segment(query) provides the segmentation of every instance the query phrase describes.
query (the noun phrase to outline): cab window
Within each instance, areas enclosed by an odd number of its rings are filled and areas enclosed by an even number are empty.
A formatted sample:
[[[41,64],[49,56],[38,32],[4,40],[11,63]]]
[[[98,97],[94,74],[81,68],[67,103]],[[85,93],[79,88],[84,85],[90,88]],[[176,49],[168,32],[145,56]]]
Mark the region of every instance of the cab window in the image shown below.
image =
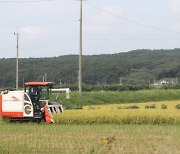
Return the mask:
[[[24,100],[30,102],[30,100],[28,96],[26,95],[28,94],[24,94]]]

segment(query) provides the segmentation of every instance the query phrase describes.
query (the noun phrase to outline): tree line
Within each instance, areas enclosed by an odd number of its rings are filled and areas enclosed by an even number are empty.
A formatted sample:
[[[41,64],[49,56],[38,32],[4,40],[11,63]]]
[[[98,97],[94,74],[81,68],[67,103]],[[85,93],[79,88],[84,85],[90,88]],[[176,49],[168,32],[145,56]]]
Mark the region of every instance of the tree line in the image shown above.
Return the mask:
[[[154,83],[154,82],[159,80],[168,78],[175,82],[179,82],[180,74],[180,49],[166,50],[149,50],[136,50],[128,52],[122,52],[114,54],[94,55],[87,55],[82,57],[82,78],[83,84],[89,85],[112,84],[122,84],[137,85],[141,84],[145,85]],[[45,58],[19,58],[19,86],[22,87],[24,82],[29,81],[42,81],[43,79],[54,82],[58,84],[78,84],[78,55],[68,55],[64,56]],[[0,60],[0,87],[15,87],[16,60],[15,58],[4,58]],[[46,73],[46,79],[44,77]]]

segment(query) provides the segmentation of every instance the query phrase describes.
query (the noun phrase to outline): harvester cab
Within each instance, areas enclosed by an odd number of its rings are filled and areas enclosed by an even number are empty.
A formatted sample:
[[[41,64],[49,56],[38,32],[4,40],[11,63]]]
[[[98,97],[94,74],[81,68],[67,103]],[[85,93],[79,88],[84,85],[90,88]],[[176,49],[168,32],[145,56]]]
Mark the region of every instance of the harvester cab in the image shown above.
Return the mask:
[[[64,112],[64,109],[62,105],[58,103],[52,102],[49,101],[50,94],[54,84],[53,82],[26,82],[24,87],[24,91],[28,94],[31,100],[33,105],[34,119],[38,119],[39,120],[44,119],[44,120],[49,123],[54,121],[53,120],[52,115],[58,113]],[[48,120],[49,119],[51,120]]]

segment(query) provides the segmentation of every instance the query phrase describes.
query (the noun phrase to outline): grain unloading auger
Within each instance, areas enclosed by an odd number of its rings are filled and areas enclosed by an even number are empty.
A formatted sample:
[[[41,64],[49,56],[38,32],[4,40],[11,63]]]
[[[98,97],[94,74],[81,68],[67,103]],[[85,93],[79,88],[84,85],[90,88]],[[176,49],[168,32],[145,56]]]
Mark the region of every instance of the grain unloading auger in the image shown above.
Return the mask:
[[[0,96],[0,115],[9,119],[12,121],[34,121],[39,122],[44,121],[47,123],[54,123],[53,116],[53,114],[61,113],[65,111],[62,105],[58,103],[49,101],[49,97],[51,89],[54,84],[53,82],[26,82],[24,86],[24,91],[3,91]]]

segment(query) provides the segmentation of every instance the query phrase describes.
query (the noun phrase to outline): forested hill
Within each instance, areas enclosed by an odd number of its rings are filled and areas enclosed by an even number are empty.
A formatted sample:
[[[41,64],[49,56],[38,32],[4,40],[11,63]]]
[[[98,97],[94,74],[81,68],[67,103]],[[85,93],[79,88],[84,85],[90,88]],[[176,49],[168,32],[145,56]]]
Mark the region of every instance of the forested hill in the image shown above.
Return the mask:
[[[175,49],[173,50],[137,50],[128,52],[113,54],[101,55],[83,56],[83,61],[82,65],[83,69],[83,83],[90,84],[105,84],[103,83],[112,84],[118,84],[119,82],[126,83],[137,83],[135,84],[153,82],[154,79],[159,80],[165,78],[173,78],[180,77],[180,49]],[[78,55],[67,55],[69,56],[64,56],[49,58],[27,58],[19,59],[19,83],[22,87],[23,81],[42,81],[43,76],[46,72],[47,76],[47,80],[57,82],[55,83],[60,83],[60,81],[63,83],[77,83],[78,77]],[[9,59],[0,59],[0,87],[15,87],[16,58],[11,58]]]

